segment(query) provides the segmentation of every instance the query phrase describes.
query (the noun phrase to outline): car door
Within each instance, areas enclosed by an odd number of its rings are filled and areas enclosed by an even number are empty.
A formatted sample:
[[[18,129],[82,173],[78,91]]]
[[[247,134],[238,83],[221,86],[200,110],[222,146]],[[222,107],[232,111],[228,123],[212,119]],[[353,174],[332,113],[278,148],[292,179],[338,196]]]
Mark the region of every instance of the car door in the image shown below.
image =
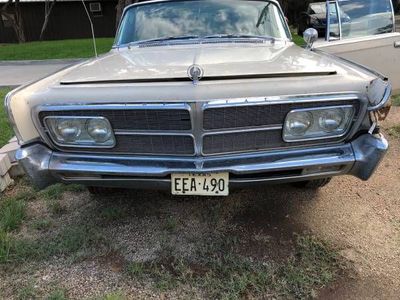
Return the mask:
[[[324,41],[316,43],[315,48],[319,49],[365,66],[379,72],[388,77],[392,84],[395,93],[400,92],[400,33],[395,32],[395,19],[392,2],[391,0],[336,0],[334,6],[330,0],[331,5],[327,5],[327,33]]]

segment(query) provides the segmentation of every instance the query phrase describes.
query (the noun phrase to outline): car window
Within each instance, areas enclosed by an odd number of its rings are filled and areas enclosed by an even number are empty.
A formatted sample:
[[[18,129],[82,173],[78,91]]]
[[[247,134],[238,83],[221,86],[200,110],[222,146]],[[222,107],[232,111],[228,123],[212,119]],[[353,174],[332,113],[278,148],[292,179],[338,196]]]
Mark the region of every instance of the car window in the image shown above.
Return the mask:
[[[213,35],[250,35],[265,36],[277,38],[288,38],[287,28],[282,15],[277,5],[272,2],[266,1],[214,0],[207,0],[199,1],[194,0],[190,1],[169,1],[145,4],[132,7],[126,11],[120,29],[117,39],[117,43],[121,45],[141,41],[171,37],[197,36],[201,37]]]
[[[342,38],[350,38],[366,36],[392,32],[394,27],[394,22],[393,17],[391,0],[343,0],[338,1],[341,12],[342,34]]]
[[[339,39],[340,37],[340,32],[339,23],[338,12],[336,3],[330,3],[329,11],[330,15],[330,26],[329,35],[330,39]]]

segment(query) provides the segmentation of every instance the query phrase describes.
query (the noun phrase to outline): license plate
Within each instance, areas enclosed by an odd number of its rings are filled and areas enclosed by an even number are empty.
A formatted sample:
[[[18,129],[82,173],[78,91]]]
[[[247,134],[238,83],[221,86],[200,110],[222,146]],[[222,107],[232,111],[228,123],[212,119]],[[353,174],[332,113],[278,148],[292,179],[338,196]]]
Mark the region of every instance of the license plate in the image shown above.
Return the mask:
[[[229,173],[211,173],[209,174],[172,174],[171,179],[172,184],[171,189],[173,195],[188,195],[211,196],[229,196]]]

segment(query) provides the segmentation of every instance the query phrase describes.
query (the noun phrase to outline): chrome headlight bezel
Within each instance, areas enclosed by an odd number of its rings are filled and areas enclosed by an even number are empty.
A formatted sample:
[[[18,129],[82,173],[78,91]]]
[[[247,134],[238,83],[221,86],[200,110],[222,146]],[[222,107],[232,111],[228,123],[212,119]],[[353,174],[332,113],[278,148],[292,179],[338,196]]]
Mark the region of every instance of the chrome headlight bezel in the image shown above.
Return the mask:
[[[282,135],[283,140],[287,143],[314,141],[331,139],[335,139],[343,137],[348,134],[351,129],[356,111],[354,105],[344,105],[342,106],[338,106],[318,107],[314,108],[298,109],[290,111],[287,115],[283,126]],[[312,125],[302,136],[297,136],[290,134],[287,129],[288,120],[290,120],[291,116],[295,114],[302,114],[300,113],[310,114],[313,116],[313,120]],[[337,110],[343,112],[343,120],[338,129],[333,131],[329,132],[325,130],[320,125],[320,118],[324,112],[331,112]]]
[[[113,129],[108,119],[103,117],[91,116],[46,116],[43,120],[46,130],[52,142],[56,145],[60,147],[83,148],[112,148],[116,146],[116,141]],[[88,126],[91,120],[101,120],[103,124],[106,124],[110,133],[109,139],[103,142],[97,142],[88,132]],[[70,141],[61,138],[59,133],[57,130],[56,125],[67,121],[75,122],[80,125],[80,133],[74,141]]]

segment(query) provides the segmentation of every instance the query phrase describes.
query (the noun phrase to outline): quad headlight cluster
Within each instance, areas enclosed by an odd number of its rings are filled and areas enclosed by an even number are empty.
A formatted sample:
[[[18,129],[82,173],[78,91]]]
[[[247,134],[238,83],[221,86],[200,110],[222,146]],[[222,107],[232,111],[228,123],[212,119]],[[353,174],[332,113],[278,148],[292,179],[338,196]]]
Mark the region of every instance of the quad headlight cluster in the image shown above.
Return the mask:
[[[110,123],[106,118],[100,117],[80,117],[58,116],[56,117],[46,117],[45,122],[48,128],[51,137],[56,144],[64,146],[79,147],[111,147],[115,145],[115,137]]]
[[[289,113],[286,118],[283,131],[283,139],[287,142],[293,142],[322,139],[340,137],[347,133],[349,128],[351,125],[354,114],[354,109],[351,105],[349,106],[318,108],[294,110]]]

